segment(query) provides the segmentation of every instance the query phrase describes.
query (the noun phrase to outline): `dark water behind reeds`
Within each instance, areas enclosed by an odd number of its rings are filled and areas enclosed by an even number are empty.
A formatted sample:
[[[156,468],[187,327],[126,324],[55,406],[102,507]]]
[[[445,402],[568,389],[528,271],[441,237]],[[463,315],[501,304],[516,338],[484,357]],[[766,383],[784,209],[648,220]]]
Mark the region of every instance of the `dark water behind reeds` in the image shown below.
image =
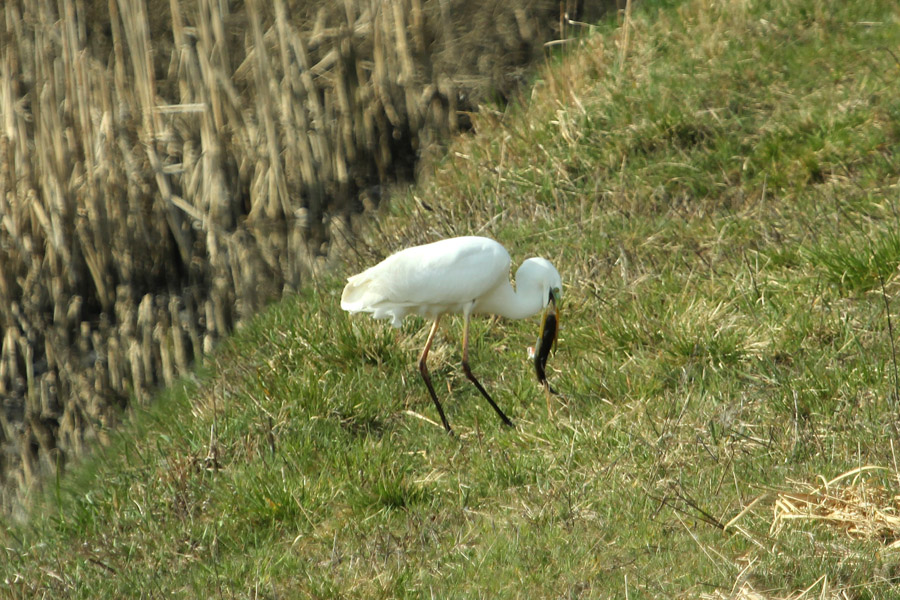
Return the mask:
[[[543,42],[561,35],[559,1],[351,0],[340,2],[185,0],[8,0],[0,10],[0,417],[0,513],[19,507],[23,495],[116,426],[128,401],[147,402],[152,389],[170,383],[238,322],[325,266],[351,235],[351,216],[379,203],[381,185],[412,178],[417,160],[440,140],[466,126],[462,111],[473,110],[485,96],[508,96],[544,51]]]

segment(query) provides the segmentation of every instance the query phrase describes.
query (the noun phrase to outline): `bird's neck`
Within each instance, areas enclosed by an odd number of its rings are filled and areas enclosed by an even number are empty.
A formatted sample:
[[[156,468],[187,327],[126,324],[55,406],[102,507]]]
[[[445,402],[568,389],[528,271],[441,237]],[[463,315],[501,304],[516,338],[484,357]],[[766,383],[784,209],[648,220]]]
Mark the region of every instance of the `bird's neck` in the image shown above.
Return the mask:
[[[495,314],[512,319],[523,319],[538,313],[543,307],[542,300],[538,292],[527,293],[519,284],[517,292],[510,283],[506,281],[506,284],[497,288],[490,294],[479,299],[474,308],[474,312]]]

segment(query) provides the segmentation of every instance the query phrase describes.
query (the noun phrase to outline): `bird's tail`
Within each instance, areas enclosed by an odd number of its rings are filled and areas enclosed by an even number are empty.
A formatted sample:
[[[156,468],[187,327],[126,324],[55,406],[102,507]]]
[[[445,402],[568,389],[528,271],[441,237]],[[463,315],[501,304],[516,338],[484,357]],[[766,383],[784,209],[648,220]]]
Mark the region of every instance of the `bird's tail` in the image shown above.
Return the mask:
[[[370,279],[362,277],[364,273],[349,278],[347,283],[343,290],[341,298],[341,308],[346,311],[351,312],[358,312],[371,311],[372,295],[369,287]]]
[[[374,319],[381,319],[390,318],[393,327],[399,328],[403,317],[408,313],[408,309],[402,304],[387,302],[385,293],[376,280],[369,276],[367,271],[349,278],[341,296],[341,309],[353,313],[362,312],[371,313]]]

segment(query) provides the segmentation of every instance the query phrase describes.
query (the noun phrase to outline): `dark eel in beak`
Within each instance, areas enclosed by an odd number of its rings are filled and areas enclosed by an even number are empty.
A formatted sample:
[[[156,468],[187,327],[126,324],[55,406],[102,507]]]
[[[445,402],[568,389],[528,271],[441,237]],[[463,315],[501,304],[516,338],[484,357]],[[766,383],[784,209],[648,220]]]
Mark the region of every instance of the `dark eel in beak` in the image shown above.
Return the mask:
[[[551,350],[555,349],[559,326],[559,317],[556,306],[556,293],[551,289],[548,304],[543,314],[540,331],[534,355],[534,366],[538,381],[544,387],[547,397],[548,413],[552,415],[550,394],[559,395],[549,384],[546,377],[545,369]]]

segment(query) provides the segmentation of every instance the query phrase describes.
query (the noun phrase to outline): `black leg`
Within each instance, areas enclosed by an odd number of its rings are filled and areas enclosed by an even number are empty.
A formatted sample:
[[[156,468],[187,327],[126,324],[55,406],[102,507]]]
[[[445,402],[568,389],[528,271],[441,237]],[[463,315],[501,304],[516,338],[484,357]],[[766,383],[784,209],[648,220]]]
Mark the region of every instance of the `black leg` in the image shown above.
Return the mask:
[[[465,318],[463,338],[463,348],[462,363],[464,372],[469,380],[474,384],[479,391],[487,400],[505,424],[510,427],[515,427],[512,422],[494,401],[485,389],[475,377],[469,366],[468,359],[468,333],[470,316],[466,313]]]
[[[450,426],[442,407],[435,393],[427,367],[426,360],[438,327],[440,317],[438,317],[433,324],[424,348],[419,359],[419,367],[420,373],[426,385],[439,414],[443,424],[447,432],[453,435],[453,431]]]

